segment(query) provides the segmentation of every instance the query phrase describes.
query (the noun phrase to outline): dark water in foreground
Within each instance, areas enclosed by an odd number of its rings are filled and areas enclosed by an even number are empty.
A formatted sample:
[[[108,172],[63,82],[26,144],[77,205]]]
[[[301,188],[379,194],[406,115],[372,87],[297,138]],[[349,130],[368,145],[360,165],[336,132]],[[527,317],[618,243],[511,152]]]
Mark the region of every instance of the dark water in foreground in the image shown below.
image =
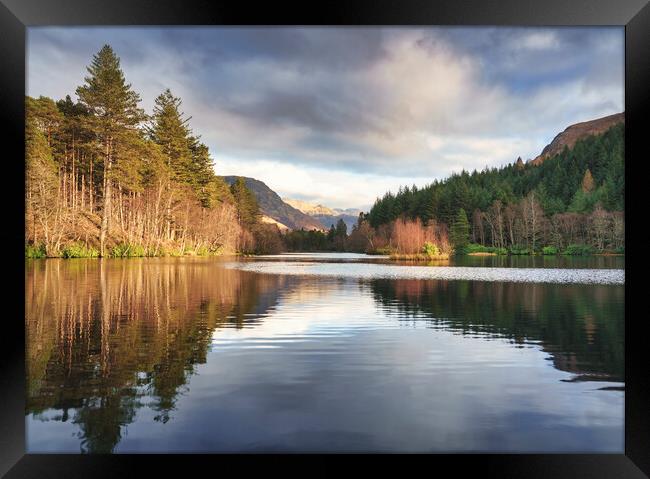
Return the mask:
[[[444,273],[452,279],[426,279],[440,276],[439,268],[389,264],[380,259],[346,255],[297,255],[243,261],[195,258],[165,258],[114,260],[42,260],[26,262],[27,398],[27,452],[381,451],[453,452],[622,452],[624,431],[624,278],[622,258],[598,258],[599,264],[565,259],[563,264],[460,264]],[[475,267],[483,281],[468,279],[466,267]],[[593,270],[597,283],[575,272]]]

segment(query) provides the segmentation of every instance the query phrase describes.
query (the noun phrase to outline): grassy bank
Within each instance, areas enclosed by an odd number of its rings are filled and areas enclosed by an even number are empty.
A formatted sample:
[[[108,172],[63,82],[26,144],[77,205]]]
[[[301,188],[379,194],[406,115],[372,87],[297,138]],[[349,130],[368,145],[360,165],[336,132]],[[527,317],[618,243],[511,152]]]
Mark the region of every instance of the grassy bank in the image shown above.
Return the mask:
[[[106,257],[111,258],[161,257],[207,256],[219,256],[237,253],[226,251],[223,247],[216,248],[200,247],[195,249],[186,247],[170,246],[146,247],[142,245],[131,243],[118,243],[109,248]],[[76,258],[99,258],[99,251],[96,247],[79,242],[75,242],[64,246],[57,254],[48,254],[44,245],[25,245],[25,259],[53,258],[63,258],[67,259]]]
[[[391,260],[421,261],[425,261],[448,260],[450,255],[446,254],[430,255],[422,253],[414,254],[404,254],[394,253],[389,256]]]

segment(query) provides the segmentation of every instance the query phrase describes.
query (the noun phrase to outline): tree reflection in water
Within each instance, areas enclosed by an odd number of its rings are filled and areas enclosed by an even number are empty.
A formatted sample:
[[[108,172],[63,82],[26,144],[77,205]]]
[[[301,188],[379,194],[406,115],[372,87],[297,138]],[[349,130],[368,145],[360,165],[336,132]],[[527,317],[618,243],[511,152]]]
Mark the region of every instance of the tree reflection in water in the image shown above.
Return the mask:
[[[82,452],[111,452],[121,439],[121,427],[132,422],[137,409],[145,404],[157,412],[156,421],[168,422],[176,401],[196,365],[205,362],[214,329],[218,327],[243,327],[249,313],[263,314],[285,281],[279,277],[260,276],[216,267],[215,263],[199,259],[129,260],[50,260],[34,262],[26,276],[27,412],[37,414],[49,409],[61,410],[61,415],[54,418],[63,421],[70,420],[79,426]]]
[[[256,327],[283,301],[283,295],[306,293],[320,278],[258,274],[220,267],[219,260],[199,258],[115,260],[50,260],[29,262],[26,273],[27,413],[47,420],[70,421],[77,426],[81,452],[111,453],[122,438],[124,427],[134,422],[137,409],[145,407],[155,411],[154,420],[164,423],[172,420],[177,400],[185,391],[197,364],[205,364],[216,328]],[[463,334],[510,338],[516,346],[532,341],[551,354],[555,368],[574,373],[577,380],[623,381],[624,351],[623,286],[612,286],[401,280],[343,281],[352,294],[370,294],[386,315],[402,322],[416,321],[421,325],[458,331]]]

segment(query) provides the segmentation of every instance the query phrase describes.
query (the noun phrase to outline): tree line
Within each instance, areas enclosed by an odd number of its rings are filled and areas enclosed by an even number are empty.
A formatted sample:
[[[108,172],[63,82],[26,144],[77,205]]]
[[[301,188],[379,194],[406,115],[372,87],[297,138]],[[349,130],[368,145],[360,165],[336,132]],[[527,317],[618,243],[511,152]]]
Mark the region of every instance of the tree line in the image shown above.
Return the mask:
[[[299,230],[281,234],[276,226],[263,221],[256,199],[241,177],[230,186],[215,174],[208,148],[192,130],[179,98],[166,88],[155,100],[151,115],[140,108],[141,97],[126,80],[116,53],[107,44],[92,58],[83,84],[76,89],[77,102],[68,95],[59,101],[44,97],[26,99],[26,255],[30,257],[129,256],[240,253],[277,253],[281,251],[347,251],[416,254],[426,248],[445,254],[483,248],[509,253],[624,251],[624,126],[620,123],[601,135],[588,137],[538,165],[524,164],[521,158],[506,167],[459,173],[421,188],[404,186],[377,199],[369,213],[360,215],[349,236],[342,220],[327,232]]]
[[[402,186],[396,194],[388,192],[376,201],[364,220],[383,242],[395,248],[391,239],[391,231],[398,220],[434,225],[449,232],[452,245],[456,251],[466,251],[470,244],[512,253],[563,252],[624,251],[624,124],[619,124],[600,135],[587,137],[578,141],[572,149],[565,148],[562,152],[538,165],[525,164],[520,158],[514,163],[501,168],[494,168],[456,174],[442,181],[435,181],[423,188]],[[366,248],[374,249],[369,243]]]
[[[46,97],[26,98],[26,251],[28,257],[57,256],[127,256],[201,254],[214,254],[226,252],[255,252],[264,247],[267,237],[275,237],[269,226],[261,223],[257,202],[241,181],[229,187],[214,171],[208,148],[192,130],[187,116],[181,110],[182,101],[168,89],[156,97],[152,114],[146,114],[140,106],[141,98],[126,81],[118,57],[108,44],[92,57],[84,84],[76,88],[77,102],[69,97],[57,101]]]

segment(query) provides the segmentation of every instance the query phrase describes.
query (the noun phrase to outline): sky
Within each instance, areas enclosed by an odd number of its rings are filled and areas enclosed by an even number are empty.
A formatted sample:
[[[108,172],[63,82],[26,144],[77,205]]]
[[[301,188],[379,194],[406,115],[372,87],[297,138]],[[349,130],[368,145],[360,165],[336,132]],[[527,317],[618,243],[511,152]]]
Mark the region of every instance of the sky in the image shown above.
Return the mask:
[[[624,111],[624,31],[622,27],[432,27],[428,28],[326,27],[29,27],[27,38],[27,95],[59,99],[69,95],[76,100],[75,89],[84,83],[87,65],[104,44],[110,44],[119,57],[127,80],[142,98],[141,106],[151,114],[155,98],[168,87],[180,99],[192,129],[210,149],[216,174],[249,176],[263,181],[283,198],[298,199],[331,207],[369,209],[376,198],[403,185],[423,186],[462,170],[472,171],[535,158],[554,136],[571,124]]]

